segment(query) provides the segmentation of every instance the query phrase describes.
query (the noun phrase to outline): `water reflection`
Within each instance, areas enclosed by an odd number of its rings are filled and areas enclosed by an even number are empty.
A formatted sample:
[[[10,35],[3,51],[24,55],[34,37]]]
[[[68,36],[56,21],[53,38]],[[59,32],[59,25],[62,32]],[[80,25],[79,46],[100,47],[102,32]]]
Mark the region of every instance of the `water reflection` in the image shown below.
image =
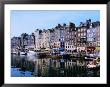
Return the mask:
[[[82,61],[82,62],[78,60],[77,61],[71,60],[55,59],[47,58],[43,58],[41,59],[37,57],[33,56],[28,57],[24,55],[21,56],[13,55],[11,57],[11,76],[14,77],[95,77],[100,76],[100,71],[99,69],[91,70],[87,69],[86,64],[89,62],[87,61]]]

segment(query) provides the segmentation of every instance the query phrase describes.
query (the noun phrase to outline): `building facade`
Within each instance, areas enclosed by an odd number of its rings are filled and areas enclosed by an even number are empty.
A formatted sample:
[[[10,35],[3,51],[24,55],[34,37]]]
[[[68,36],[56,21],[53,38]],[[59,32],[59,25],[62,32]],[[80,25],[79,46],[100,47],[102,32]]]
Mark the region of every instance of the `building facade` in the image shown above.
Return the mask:
[[[40,33],[39,29],[36,29],[34,33],[35,37],[35,48],[36,52],[38,50],[40,50],[40,46],[39,41]]]
[[[76,52],[77,41],[76,43],[77,35],[76,28],[74,23],[70,23],[69,26],[68,25],[65,29],[65,51],[66,53],[70,53],[70,54],[74,52],[75,50]]]
[[[30,50],[34,50],[35,48],[35,36],[33,32],[31,35],[28,35],[28,40],[27,49]]]
[[[65,34],[66,24],[62,24],[64,25],[59,27],[60,31],[60,51],[64,51],[65,49]]]
[[[81,26],[77,27],[77,52],[80,51],[78,52],[83,51],[86,53],[87,53],[87,28],[88,30],[91,26],[91,19],[87,20],[86,20],[85,24],[84,22],[80,22],[80,25]]]
[[[66,53],[67,54],[73,54],[75,52],[85,51],[86,53],[99,55],[100,53],[100,23],[99,21],[93,22],[92,23],[90,18],[89,20],[86,20],[86,22],[80,22],[80,26],[76,27],[76,25],[74,23],[70,22],[69,25],[64,24],[62,25],[58,24],[55,28],[49,29],[45,30],[47,29],[40,30],[42,29],[36,29],[35,32],[30,35],[29,35],[25,33],[21,34],[21,36],[19,37],[13,37],[11,40],[11,48],[14,49],[18,49],[23,50],[23,49],[44,50],[50,49],[53,50],[55,52],[56,52],[60,53],[61,51]]]
[[[87,30],[87,43],[88,41],[87,46],[87,51],[90,55],[90,53],[93,54],[97,54],[97,56],[100,52],[100,22],[96,21],[98,22],[94,22],[92,23],[90,28],[88,29]]]
[[[52,43],[53,47],[52,50],[55,50],[53,51],[58,53],[60,49],[60,30],[58,26],[57,25],[54,29],[53,35],[54,35],[52,39],[54,40]]]
[[[82,27],[78,27],[77,30],[77,51],[79,51],[84,50],[82,51],[86,50],[86,38],[87,40],[86,34],[87,36],[86,31],[86,27],[84,26],[80,26]]]
[[[18,52],[21,48],[21,38],[19,37],[14,37],[12,38],[11,39],[11,52]]]
[[[41,30],[37,29],[34,34],[35,34],[35,46],[36,50],[45,49],[49,49],[50,47],[50,31],[48,30],[43,29],[45,30]]]
[[[24,33],[22,34],[21,35],[21,50],[23,50],[27,48],[28,44],[28,34]]]

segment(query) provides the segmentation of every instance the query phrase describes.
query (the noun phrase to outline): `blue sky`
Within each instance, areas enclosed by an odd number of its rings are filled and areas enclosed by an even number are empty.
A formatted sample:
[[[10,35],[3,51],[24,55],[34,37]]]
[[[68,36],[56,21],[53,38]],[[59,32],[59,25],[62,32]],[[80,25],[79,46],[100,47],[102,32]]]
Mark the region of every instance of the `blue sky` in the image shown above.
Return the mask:
[[[34,29],[50,29],[55,27],[58,23],[62,24],[64,23],[69,24],[69,22],[72,22],[76,24],[76,26],[80,26],[79,25],[80,22],[84,22],[89,19],[91,19],[93,21],[100,21],[100,11],[98,10],[82,10],[76,11],[78,10],[74,11],[76,10],[70,11],[37,11],[39,10],[34,11],[30,10],[26,11],[20,10],[22,11],[18,10],[15,10],[11,11],[11,37],[15,36],[19,36],[23,33],[27,33],[30,34],[36,30]]]

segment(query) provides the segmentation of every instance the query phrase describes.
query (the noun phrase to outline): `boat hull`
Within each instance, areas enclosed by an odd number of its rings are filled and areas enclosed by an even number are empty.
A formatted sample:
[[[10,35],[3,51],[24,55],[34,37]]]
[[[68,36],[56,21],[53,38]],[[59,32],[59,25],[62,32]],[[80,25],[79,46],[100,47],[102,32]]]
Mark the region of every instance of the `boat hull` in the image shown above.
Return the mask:
[[[36,56],[36,52],[32,51],[30,51],[26,54],[29,56]]]
[[[20,52],[20,55],[27,55],[27,53],[25,52]]]

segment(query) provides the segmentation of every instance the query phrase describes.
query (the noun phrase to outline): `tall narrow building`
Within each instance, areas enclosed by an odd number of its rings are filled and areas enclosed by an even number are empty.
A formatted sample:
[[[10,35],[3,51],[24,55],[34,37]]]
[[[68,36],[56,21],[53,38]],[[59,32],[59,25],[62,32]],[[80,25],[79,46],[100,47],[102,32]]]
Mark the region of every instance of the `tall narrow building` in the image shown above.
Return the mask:
[[[69,26],[66,26],[65,29],[65,51],[67,54],[71,54],[75,52],[77,48],[77,40],[76,42],[77,36],[76,28],[75,24],[70,22]]]
[[[77,27],[77,52],[82,51],[86,51],[86,47],[87,39],[87,24],[82,22],[81,22],[79,27]]]

